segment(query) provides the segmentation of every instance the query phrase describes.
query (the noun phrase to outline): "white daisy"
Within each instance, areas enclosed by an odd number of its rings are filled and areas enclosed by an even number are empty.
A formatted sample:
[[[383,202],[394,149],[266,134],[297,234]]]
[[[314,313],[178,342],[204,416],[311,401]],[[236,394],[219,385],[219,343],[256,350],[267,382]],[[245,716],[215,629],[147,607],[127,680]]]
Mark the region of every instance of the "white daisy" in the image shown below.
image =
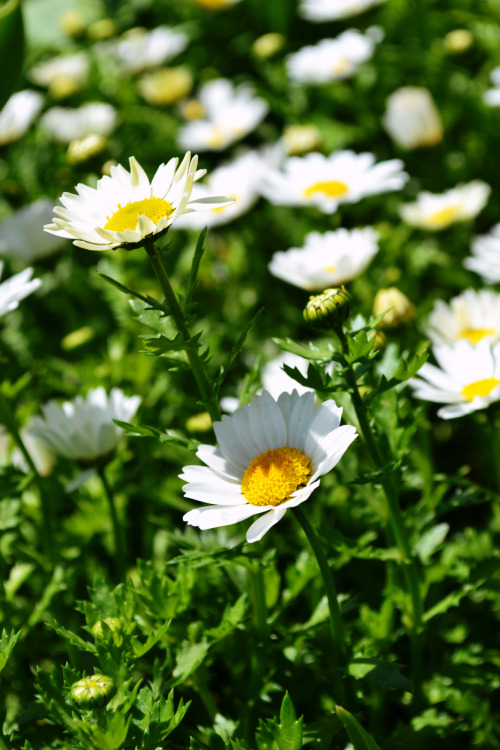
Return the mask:
[[[159,26],[150,31],[140,27],[134,28],[129,30],[115,42],[111,43],[105,46],[115,56],[121,72],[126,75],[133,75],[158,66],[172,59],[186,48],[188,43],[188,37],[182,32],[176,29],[165,26]]]
[[[477,290],[469,289],[452,299],[449,304],[441,300],[437,300],[425,326],[425,334],[436,344],[452,344],[459,339],[465,339],[475,345],[487,337],[491,341],[500,339],[500,294],[487,290]]]
[[[116,447],[123,432],[112,420],[129,421],[135,415],[140,403],[140,396],[127,397],[119,388],[113,388],[108,396],[104,388],[100,387],[94,390],[89,391],[85,399],[78,395],[73,401],[65,402],[61,405],[52,400],[42,407],[43,417],[36,416],[32,418],[29,428],[30,433],[44,443],[54,454],[76,461],[90,461],[110,454]]]
[[[469,220],[475,218],[487,203],[491,190],[490,186],[478,179],[469,183],[459,185],[441,194],[435,194],[425,191],[418,194],[416,202],[402,205],[400,209],[401,218],[409,225],[432,231],[438,231],[446,228],[455,223]]]
[[[368,195],[401,189],[409,177],[402,169],[404,164],[398,158],[375,164],[375,156],[370,153],[357,154],[351,151],[335,151],[328,157],[318,153],[311,153],[301,157],[291,157],[286,160],[282,171],[270,171],[265,175],[262,190],[263,195],[274,204],[295,206],[302,205],[311,205],[328,214],[334,213],[340,203],[354,203]]]
[[[466,340],[459,340],[452,346],[443,345],[434,347],[433,353],[440,367],[425,363],[419,371],[419,376],[408,381],[414,390],[414,395],[418,398],[434,402],[448,404],[438,410],[437,415],[444,419],[450,419],[486,408],[493,402],[500,400],[500,342],[491,347],[489,340],[485,339],[475,345]]]
[[[196,170],[198,158],[187,152],[179,167],[177,157],[160,166],[151,182],[142,168],[134,157],[130,157],[130,173],[121,165],[111,167],[109,176],[104,176],[98,181],[96,189],[80,183],[76,188],[77,194],[65,193],[59,198],[64,207],[55,207],[53,224],[45,225],[45,230],[59,236],[72,239],[75,245],[86,249],[100,251],[124,246],[130,249],[143,245],[146,239],[160,237],[176,219],[183,214],[232,202],[232,198],[218,197],[190,200],[193,182],[205,175],[205,170]]]
[[[373,34],[373,27],[364,34],[354,29],[347,30],[334,39],[323,39],[317,44],[304,47],[297,52],[288,56],[286,63],[289,77],[295,81],[308,84],[323,84],[353,76],[357,71],[360,65],[372,57],[376,44],[377,35]]]
[[[37,92],[30,90],[23,90],[12,95],[0,111],[0,146],[6,145],[19,139],[25,134],[39,113],[43,105],[43,96]]]
[[[218,79],[207,83],[201,88],[198,97],[204,111],[204,117],[188,123],[180,129],[179,142],[182,147],[194,150],[222,150],[239,140],[255,129],[267,114],[269,107],[263,99],[254,96],[251,86],[247,84],[241,84],[235,88],[228,79]]]
[[[378,233],[368,226],[368,228],[348,230],[344,228],[324,233],[312,232],[306,235],[303,248],[292,248],[284,252],[278,252],[274,254],[269,265],[269,270],[273,275],[308,291],[321,291],[327,288],[341,285],[355,278],[365,269],[378,250]]]
[[[0,284],[0,317],[9,312],[15,310],[18,306],[20,301],[36,290],[42,283],[40,279],[32,279],[33,268],[25,268],[22,272],[16,274]],[[0,260],[0,278],[2,274],[4,264]]]
[[[431,147],[441,142],[444,134],[443,127],[439,113],[431,94],[426,88],[411,86],[405,86],[394,91],[388,98],[386,104],[386,110],[383,120],[384,127],[390,136],[401,148],[408,149]]]
[[[493,87],[485,92],[483,96],[483,101],[490,106],[500,106],[500,66],[490,72],[490,77]]]
[[[0,226],[0,254],[13,260],[17,259],[29,263],[57,252],[63,247],[66,241],[61,238],[50,235],[43,231],[43,224],[51,220],[53,213],[54,203],[47,198],[41,198],[33,203],[23,207],[5,219]]]
[[[320,22],[341,19],[357,15],[384,1],[385,0],[301,0],[299,11],[300,15],[310,21],[315,22]]]
[[[298,369],[301,374],[307,376],[309,361],[298,355],[290,352],[281,352],[278,356],[266,363],[262,369],[261,380],[264,390],[269,392],[276,401],[281,393],[291,393],[294,389],[301,395],[308,392],[312,392],[312,389],[302,385],[289,376],[283,368],[283,365]]]
[[[111,105],[104,102],[91,102],[75,108],[54,107],[46,111],[40,119],[40,128],[58,142],[67,145],[76,139],[81,139],[88,135],[96,135],[106,138],[114,132],[118,122],[117,110]]]
[[[54,57],[43,61],[33,66],[28,72],[28,78],[38,86],[49,87],[58,79],[71,79],[81,87],[85,86],[88,79],[90,68],[90,59],[86,52],[78,52],[73,54]]]
[[[480,275],[485,283],[492,284],[500,282],[500,223],[492,227],[489,234],[485,235],[476,236],[472,243],[472,257],[468,257],[463,261],[463,265],[470,270]]]
[[[41,476],[48,476],[52,471],[55,460],[55,456],[48,449],[46,445],[29,433],[29,424],[20,430],[20,436],[34,464],[38,474]],[[31,470],[22,452],[17,446],[11,435],[0,425],[0,466],[7,466],[11,465],[18,469],[24,473],[29,474]]]
[[[221,421],[213,424],[219,447],[201,445],[196,454],[207,466],[186,466],[180,476],[187,483],[183,489],[186,497],[208,505],[188,511],[183,518],[187,523],[205,530],[235,523],[255,515],[260,515],[246,533],[247,542],[257,541],[292,508],[307,500],[320,483],[320,478],[335,466],[357,435],[354,427],[349,425],[339,426],[342,410],[330,399],[314,411],[314,394],[282,393],[277,401],[265,390],[261,395],[254,396],[250,405],[241,407],[231,416],[224,415]]]

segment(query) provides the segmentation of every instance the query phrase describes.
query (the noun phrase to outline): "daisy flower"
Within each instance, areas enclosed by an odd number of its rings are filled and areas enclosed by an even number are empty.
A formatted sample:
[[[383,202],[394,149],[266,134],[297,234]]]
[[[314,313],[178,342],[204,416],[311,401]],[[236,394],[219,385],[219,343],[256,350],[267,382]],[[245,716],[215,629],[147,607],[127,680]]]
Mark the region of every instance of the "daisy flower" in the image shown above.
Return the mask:
[[[372,57],[376,43],[380,40],[380,36],[374,33],[376,27],[372,27],[365,35],[354,29],[347,30],[335,39],[323,39],[317,44],[304,47],[297,52],[288,56],[286,63],[288,75],[293,81],[309,84],[323,84],[353,76],[357,71],[360,65]]]
[[[301,0],[299,8],[299,14],[308,20],[314,22],[320,22],[341,19],[357,15],[384,1],[385,0]]]
[[[30,90],[23,90],[12,95],[0,111],[0,146],[6,145],[19,139],[25,134],[39,113],[43,105],[43,96],[37,92]]]
[[[438,410],[437,415],[444,419],[456,418],[474,411],[487,408],[491,403],[500,400],[500,341],[492,347],[486,338],[475,345],[466,340],[459,340],[452,346],[443,345],[434,347],[433,353],[440,367],[425,363],[419,371],[419,376],[408,381],[416,397],[433,402],[448,404]]]
[[[13,260],[19,260],[28,263],[48,256],[60,250],[67,243],[64,239],[50,235],[43,231],[43,224],[51,220],[53,214],[54,204],[49,198],[40,198],[32,204],[26,205],[9,216],[0,225],[0,254]]]
[[[365,269],[378,250],[378,235],[376,231],[369,227],[362,229],[348,230],[344,228],[324,233],[312,232],[305,236],[304,248],[292,248],[284,252],[278,252],[274,254],[269,265],[270,272],[275,276],[308,291],[321,291],[329,287],[339,286],[355,278]]]
[[[387,100],[383,124],[390,137],[402,148],[410,150],[416,148],[431,147],[442,141],[444,133],[443,126],[436,105],[429,91],[423,87],[407,86],[398,89],[391,94]]]
[[[398,159],[389,160],[375,164],[375,156],[370,153],[357,154],[349,150],[335,151],[329,156],[325,156],[320,153],[311,153],[301,157],[290,157],[284,162],[283,171],[271,170],[265,175],[262,190],[263,195],[274,204],[295,206],[302,205],[311,205],[328,214],[334,213],[340,203],[354,203],[368,195],[401,189],[409,177],[402,169],[404,164]]]
[[[469,183],[459,185],[441,194],[435,194],[425,191],[418,194],[416,202],[402,205],[400,209],[401,218],[409,225],[432,231],[438,231],[446,228],[455,223],[472,219],[476,217],[486,204],[491,191],[490,186],[478,179]]]
[[[425,334],[436,344],[452,344],[459,339],[465,339],[475,345],[487,337],[490,341],[500,339],[500,294],[487,290],[477,290],[469,289],[452,299],[449,304],[441,300],[437,300],[425,326]]]
[[[114,55],[123,74],[128,75],[134,75],[158,66],[172,59],[186,48],[188,43],[188,37],[184,33],[166,26],[159,26],[150,31],[140,27],[130,29],[117,41],[106,46]]]
[[[89,391],[85,399],[81,396],[60,405],[52,400],[42,407],[43,417],[37,416],[32,418],[29,428],[30,433],[44,443],[54,454],[76,461],[91,461],[110,454],[116,447],[123,432],[112,420],[128,421],[135,415],[140,403],[140,396],[126,397],[120,389],[114,387],[108,395],[103,387]]]
[[[40,119],[40,128],[55,140],[63,144],[68,144],[74,140],[83,138],[88,135],[96,135],[106,138],[115,130],[118,121],[116,109],[112,105],[102,102],[91,102],[75,108],[54,107],[46,111]]]
[[[200,90],[198,99],[202,106],[204,114],[202,118],[188,123],[180,129],[179,142],[183,148],[201,151],[206,150],[223,150],[235,142],[240,140],[256,128],[267,114],[269,107],[263,99],[254,96],[251,86],[244,83],[236,87],[228,79],[219,79],[206,83]]]
[[[196,454],[207,466],[186,466],[180,476],[187,483],[183,489],[187,498],[208,504],[190,511],[183,517],[186,522],[203,530],[229,525],[254,516],[259,516],[247,531],[246,538],[248,542],[256,542],[292,508],[307,500],[320,483],[320,478],[334,467],[357,436],[355,428],[349,425],[339,426],[342,412],[333,400],[326,401],[315,411],[313,394],[283,393],[276,400],[265,390],[261,395],[256,395],[248,406],[241,407],[231,416],[223,415],[222,421],[213,423],[219,447],[201,445]]]
[[[500,282],[500,223],[492,227],[489,234],[485,235],[476,236],[472,243],[472,256],[464,259],[463,264],[466,268],[480,275],[485,283],[492,284]]]
[[[484,93],[483,100],[487,105],[492,106],[500,106],[500,66],[490,72],[490,77],[493,87]]]
[[[110,167],[110,176],[104,176],[98,181],[96,190],[80,183],[76,188],[77,194],[65,193],[60,198],[63,207],[55,207],[53,223],[45,226],[45,230],[58,236],[72,239],[75,246],[97,251],[124,247],[132,249],[143,245],[145,241],[159,238],[177,218],[183,214],[232,202],[232,198],[218,197],[190,200],[193,182],[205,175],[205,170],[197,170],[198,157],[187,152],[179,167],[177,157],[160,166],[151,182],[143,169],[134,157],[130,157],[130,173],[122,165]]]
[[[90,68],[90,59],[86,52],[79,52],[74,54],[54,57],[36,64],[28,72],[28,78],[38,86],[49,87],[58,79],[70,79],[80,88],[85,86],[88,79]]]
[[[33,272],[33,268],[27,268],[11,277],[7,280],[0,284],[0,317],[9,312],[15,310],[18,306],[20,301],[36,290],[42,283],[40,279],[31,279]],[[4,264],[0,260],[0,278],[2,274]]]

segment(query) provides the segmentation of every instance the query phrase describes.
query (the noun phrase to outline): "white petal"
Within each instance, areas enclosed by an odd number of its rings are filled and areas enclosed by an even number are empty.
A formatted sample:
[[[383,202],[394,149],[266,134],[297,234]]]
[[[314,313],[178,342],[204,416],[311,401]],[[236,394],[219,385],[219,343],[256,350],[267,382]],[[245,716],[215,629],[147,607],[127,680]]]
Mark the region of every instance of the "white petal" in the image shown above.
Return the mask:
[[[250,543],[258,541],[266,534],[268,530],[282,519],[286,512],[286,508],[277,507],[261,516],[251,525],[246,534],[246,541]]]
[[[203,530],[229,525],[233,524],[259,513],[263,512],[268,509],[246,504],[241,506],[215,507],[205,507],[191,511],[184,515],[183,520],[189,524],[196,526]]]

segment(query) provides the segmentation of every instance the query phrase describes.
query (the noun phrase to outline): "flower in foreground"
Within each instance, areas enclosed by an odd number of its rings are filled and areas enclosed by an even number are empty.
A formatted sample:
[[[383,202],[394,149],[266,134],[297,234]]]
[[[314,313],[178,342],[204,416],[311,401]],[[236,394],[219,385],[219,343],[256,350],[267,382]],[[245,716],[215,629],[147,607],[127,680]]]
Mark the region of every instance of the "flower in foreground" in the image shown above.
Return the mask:
[[[37,259],[48,256],[60,250],[65,244],[65,239],[48,235],[42,228],[44,223],[50,220],[53,213],[54,204],[49,198],[41,198],[36,201],[21,208],[6,218],[0,225],[0,254],[13,260],[18,260],[30,263]]]
[[[270,272],[275,276],[308,291],[320,291],[332,286],[338,286],[352,280],[365,269],[378,250],[378,233],[368,226],[367,228],[348,230],[344,228],[324,233],[312,232],[306,235],[303,248],[292,248],[283,252],[275,252],[269,265]]]
[[[475,345],[487,337],[490,342],[500,339],[500,294],[489,290],[480,290],[468,289],[447,303],[441,300],[437,300],[425,326],[425,334],[436,344],[453,344],[456,340],[464,339]]]
[[[7,280],[0,284],[0,317],[9,312],[15,310],[18,306],[20,301],[37,289],[42,283],[40,279],[32,279],[33,268],[27,268],[11,277]],[[0,279],[3,271],[3,262],[0,260]]]
[[[43,97],[40,93],[30,90],[23,90],[12,95],[0,111],[0,146],[8,144],[21,138],[27,131],[39,113],[43,105]]]
[[[265,175],[262,190],[263,195],[274,204],[295,206],[302,205],[313,205],[326,214],[334,213],[340,203],[354,203],[369,195],[401,189],[409,177],[402,169],[404,164],[397,158],[375,164],[375,156],[370,153],[357,154],[349,150],[335,151],[329,156],[314,152],[302,157],[288,157],[283,166],[283,171],[271,170]]]
[[[193,211],[225,205],[232,202],[232,198],[212,197],[190,200],[193,182],[205,174],[205,170],[197,170],[198,157],[187,152],[179,167],[177,157],[160,166],[151,182],[143,169],[134,157],[130,157],[130,173],[121,165],[111,167],[110,173],[99,180],[95,189],[83,184],[76,185],[77,194],[65,193],[59,198],[64,207],[55,207],[53,223],[45,226],[45,230],[59,236],[72,239],[75,245],[90,250],[98,251],[123,247],[130,249],[141,246],[148,240],[158,239],[180,215]]]
[[[119,388],[113,388],[108,396],[103,387],[89,391],[85,399],[81,396],[60,405],[53,400],[42,407],[43,417],[33,416],[29,431],[57,455],[73,460],[89,462],[108,455],[114,451],[123,432],[121,428],[114,424],[113,420],[128,421],[134,416],[140,403],[140,396],[127,397]]]
[[[473,241],[471,251],[473,255],[464,259],[463,264],[466,268],[480,275],[485,283],[494,284],[500,281],[500,222],[490,230],[489,234],[476,236]]]
[[[491,191],[491,187],[479,179],[466,184],[461,184],[441,194],[435,194],[425,191],[418,194],[416,202],[402,205],[400,209],[400,215],[407,224],[426,230],[437,231],[444,229],[455,223],[472,219],[476,217],[486,204]]]
[[[392,139],[401,147],[405,149],[413,149],[434,146],[442,141],[444,132],[440,116],[431,94],[425,87],[406,86],[398,89],[389,96],[383,121],[384,127]]]
[[[357,15],[384,1],[385,0],[301,0],[299,11],[300,15],[310,21],[317,22],[335,20]]]
[[[185,513],[184,520],[189,524],[204,530],[233,524],[256,515],[260,516],[247,531],[246,538],[248,542],[256,542],[285,515],[287,509],[297,506],[307,500],[320,483],[320,478],[335,466],[357,435],[355,428],[349,425],[339,426],[342,410],[333,400],[326,401],[315,411],[313,394],[283,393],[276,400],[266,390],[260,395],[255,395],[250,404],[237,409],[232,416],[223,415],[222,421],[213,423],[219,447],[201,444],[196,454],[207,466],[186,466],[180,476],[187,483],[183,489],[187,498],[208,504]]]
[[[448,404],[438,410],[437,415],[444,419],[456,418],[475,411],[487,408],[491,403],[500,400],[500,342],[491,347],[489,340],[485,339],[475,345],[466,340],[459,340],[452,346],[443,345],[434,347],[432,351],[440,367],[425,363],[418,372],[418,376],[408,381],[416,397],[433,402]]]

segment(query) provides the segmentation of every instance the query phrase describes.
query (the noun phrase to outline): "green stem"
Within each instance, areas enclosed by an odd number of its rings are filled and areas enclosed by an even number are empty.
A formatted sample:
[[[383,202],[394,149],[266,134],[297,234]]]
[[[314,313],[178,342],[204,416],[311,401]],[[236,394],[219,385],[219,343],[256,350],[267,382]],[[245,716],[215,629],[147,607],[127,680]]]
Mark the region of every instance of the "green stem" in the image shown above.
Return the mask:
[[[500,433],[498,425],[496,404],[495,404],[487,410],[487,418],[490,434],[491,456],[498,493],[492,504],[492,508],[497,532],[500,528],[500,444]]]
[[[265,640],[268,634],[267,611],[265,597],[265,592],[264,579],[261,565],[258,563],[250,570],[250,579],[252,595],[254,615],[254,624],[256,632],[261,640]]]
[[[331,629],[333,641],[332,659],[333,663],[334,683],[337,694],[335,701],[343,705],[347,696],[352,702],[354,698],[354,693],[352,689],[349,676],[347,672],[348,656],[341,616],[334,579],[327,557],[317,535],[300,506],[293,508],[295,516],[299,522],[310,544],[316,558],[323,580],[329,608]],[[341,670],[345,670],[349,695],[346,696],[346,691],[341,679]]]
[[[104,466],[100,466],[97,471],[102,483],[108,504],[113,530],[115,558],[115,564],[118,580],[125,581],[125,548],[123,530],[118,518],[114,496],[105,474],[105,470]]]
[[[204,706],[210,721],[213,725],[217,711],[217,707],[214,701],[211,693],[208,687],[203,673],[201,669],[198,669],[193,676],[193,683]]]
[[[177,328],[182,334],[187,342],[193,337],[176,295],[171,285],[160,253],[153,243],[149,243],[144,246],[150,258],[156,276],[162,290],[171,315]],[[202,400],[206,406],[213,422],[221,420],[221,414],[218,402],[214,395],[211,383],[208,377],[203,363],[196,348],[192,348],[188,345],[185,349],[193,374],[198,386]]]

